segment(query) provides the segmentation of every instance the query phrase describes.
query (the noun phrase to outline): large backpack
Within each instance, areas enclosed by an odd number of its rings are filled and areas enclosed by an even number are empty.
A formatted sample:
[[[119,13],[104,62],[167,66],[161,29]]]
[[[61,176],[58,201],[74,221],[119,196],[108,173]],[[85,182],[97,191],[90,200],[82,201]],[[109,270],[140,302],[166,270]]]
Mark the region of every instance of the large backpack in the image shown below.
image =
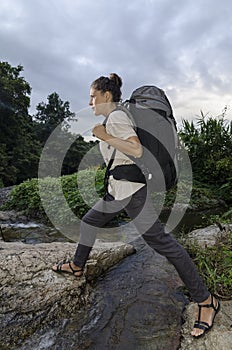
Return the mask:
[[[125,179],[130,181],[146,183],[152,191],[165,191],[170,189],[177,183],[178,177],[178,164],[177,159],[178,139],[177,135],[176,122],[174,118],[171,105],[163,90],[155,86],[143,86],[134,90],[129,100],[121,103],[117,108],[124,110],[136,127],[137,134],[143,147],[143,154],[141,158],[136,158],[129,156],[135,163],[135,167],[125,165],[117,166],[111,171],[110,169],[113,162],[113,156],[107,168],[107,175],[112,174],[117,179]]]

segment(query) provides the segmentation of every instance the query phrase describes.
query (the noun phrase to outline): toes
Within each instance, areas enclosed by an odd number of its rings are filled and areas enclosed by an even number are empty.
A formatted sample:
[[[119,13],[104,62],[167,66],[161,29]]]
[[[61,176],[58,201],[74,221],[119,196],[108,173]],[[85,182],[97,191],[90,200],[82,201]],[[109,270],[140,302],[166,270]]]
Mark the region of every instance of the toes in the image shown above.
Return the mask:
[[[57,265],[53,265],[52,268],[53,271],[58,271],[58,265],[56,264]]]
[[[203,331],[197,331],[193,330],[191,333],[191,334],[193,337],[197,337],[201,335],[202,333],[203,335]]]
[[[59,263],[52,266],[52,270],[56,272],[68,271],[66,270],[69,270],[65,267],[68,267],[65,265],[68,265],[61,262],[59,262]]]

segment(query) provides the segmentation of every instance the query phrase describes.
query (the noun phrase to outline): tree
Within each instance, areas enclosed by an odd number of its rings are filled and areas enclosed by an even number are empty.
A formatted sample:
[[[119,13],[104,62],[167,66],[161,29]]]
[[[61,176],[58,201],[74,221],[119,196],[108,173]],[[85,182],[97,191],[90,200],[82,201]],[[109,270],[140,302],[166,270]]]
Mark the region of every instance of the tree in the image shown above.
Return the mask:
[[[1,163],[0,170],[0,178],[5,186],[12,185],[34,176],[37,162],[38,164],[38,145],[35,140],[35,136],[33,132],[33,124],[31,116],[27,113],[30,105],[30,98],[31,88],[29,84],[24,78],[20,76],[24,68],[20,65],[13,67],[7,62],[0,62],[0,149],[1,147],[0,158]]]
[[[73,138],[73,142],[66,155],[64,159],[62,170],[62,175],[72,174],[78,171],[79,166],[81,162],[80,170],[93,167],[94,166],[98,166],[103,163],[103,159],[100,153],[99,147],[95,147],[100,143],[97,141],[92,141],[86,142],[81,135],[69,135]],[[87,153],[88,151],[88,157],[83,158]]]
[[[42,102],[36,107],[37,111],[33,118],[37,132],[37,136],[40,141],[42,146],[46,152],[44,152],[44,164],[41,164],[41,167],[44,167],[45,172],[52,176],[72,174],[78,170],[78,167],[82,159],[86,152],[93,148],[93,155],[89,157],[88,161],[92,164],[83,164],[87,167],[94,164],[96,161],[96,154],[94,147],[98,142],[86,142],[81,135],[75,135],[69,132],[70,121],[75,119],[75,113],[70,111],[70,106],[68,101],[62,101],[58,94],[54,92],[47,97],[47,103]],[[67,151],[63,160],[61,174],[56,174],[63,152],[67,147]],[[56,128],[54,138],[50,138],[48,144],[46,141]],[[90,162],[91,157],[92,163]]]
[[[28,82],[21,75],[24,68],[20,65],[13,67],[7,62],[0,62],[0,186],[9,186],[21,183],[25,180],[38,176],[38,168],[41,152],[48,138],[56,127],[60,128],[59,138],[53,142],[48,151],[48,159],[47,163],[52,171],[57,161],[56,154],[62,153],[64,145],[67,145],[68,151],[63,164],[62,174],[70,174],[76,171],[83,156],[95,143],[86,143],[81,135],[72,135],[69,131],[69,121],[75,117],[74,113],[70,111],[69,102],[63,102],[55,91],[47,97],[47,103],[42,102],[37,105],[37,112],[33,117],[28,113],[30,102],[30,98],[31,88]],[[94,161],[96,159],[95,154],[93,154]]]
[[[68,101],[64,102],[60,99],[59,95],[55,92],[47,97],[48,102],[46,103],[42,102],[37,105],[36,110],[37,108],[37,113],[33,116],[36,123],[37,133],[38,138],[42,144],[44,144],[54,129],[58,126],[64,130],[68,130],[69,126],[68,122],[75,118],[75,113],[71,112],[69,108],[70,108]]]

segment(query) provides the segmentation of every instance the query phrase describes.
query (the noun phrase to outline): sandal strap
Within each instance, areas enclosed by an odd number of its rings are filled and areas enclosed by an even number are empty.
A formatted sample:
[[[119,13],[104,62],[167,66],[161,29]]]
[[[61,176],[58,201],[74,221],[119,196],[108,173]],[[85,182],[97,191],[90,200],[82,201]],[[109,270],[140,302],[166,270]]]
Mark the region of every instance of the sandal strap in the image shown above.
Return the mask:
[[[198,306],[200,309],[203,308],[214,308],[212,309],[216,312],[218,308],[218,304],[215,308],[215,306],[213,302],[213,298],[214,298],[212,294],[211,296],[211,303],[209,304],[198,304]]]
[[[63,261],[59,261],[57,264],[57,271],[62,271],[62,269]]]
[[[196,325],[203,325],[207,327],[211,327],[210,326],[207,322],[201,321],[195,321],[194,327]]]
[[[200,322],[196,321],[194,324],[194,328],[196,328],[206,331],[210,329],[211,328],[208,323],[204,322]]]
[[[75,271],[71,265],[71,262],[67,262],[69,263],[69,266],[73,274],[75,275],[75,273],[79,272],[83,272],[83,269],[81,268],[76,270]]]

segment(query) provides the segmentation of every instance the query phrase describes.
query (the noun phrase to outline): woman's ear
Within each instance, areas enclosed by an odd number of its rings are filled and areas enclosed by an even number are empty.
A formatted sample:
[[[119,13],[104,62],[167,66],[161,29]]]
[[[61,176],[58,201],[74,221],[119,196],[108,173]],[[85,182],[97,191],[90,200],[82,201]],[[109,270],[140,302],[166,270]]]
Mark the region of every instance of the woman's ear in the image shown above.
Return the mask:
[[[105,93],[106,102],[111,102],[112,100],[112,96],[111,92],[107,91]]]

